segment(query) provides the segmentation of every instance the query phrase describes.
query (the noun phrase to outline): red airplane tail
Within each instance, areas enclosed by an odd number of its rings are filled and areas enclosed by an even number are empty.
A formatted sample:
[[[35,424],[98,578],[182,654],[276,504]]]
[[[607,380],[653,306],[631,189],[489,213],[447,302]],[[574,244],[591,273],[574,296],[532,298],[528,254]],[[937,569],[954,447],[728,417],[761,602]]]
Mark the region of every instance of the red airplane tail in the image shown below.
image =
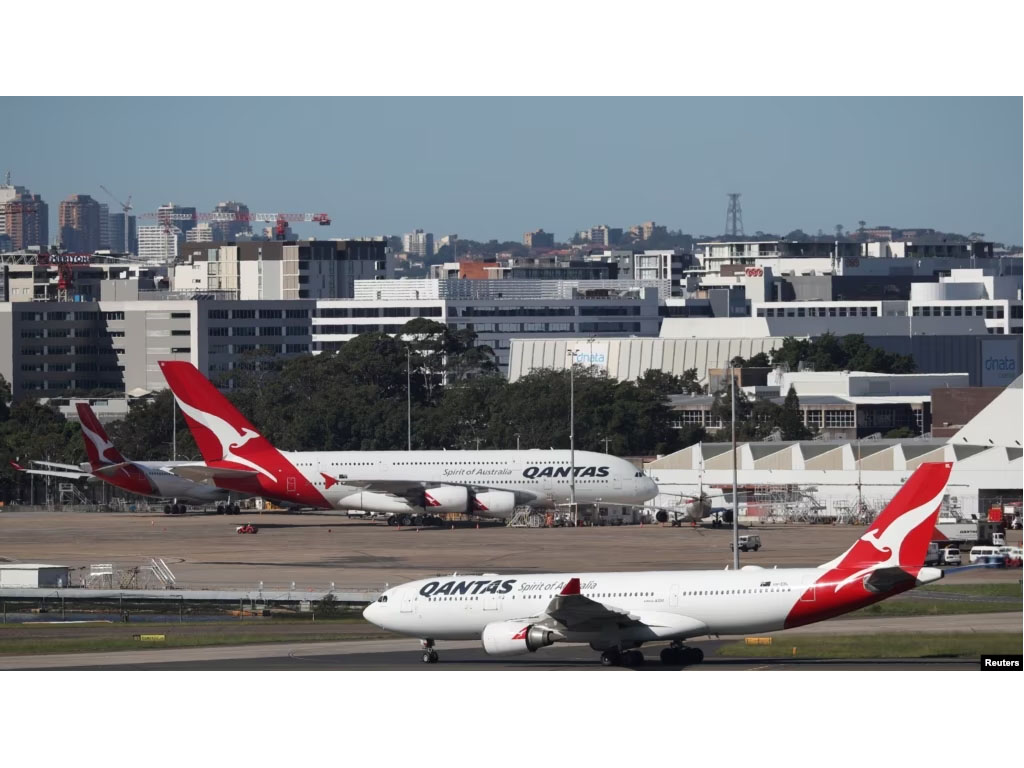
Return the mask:
[[[856,570],[876,565],[919,567],[923,565],[952,468],[952,463],[922,463],[914,472],[861,538],[841,556],[823,565],[822,569]]]
[[[113,444],[88,403],[78,402],[76,407],[82,430],[83,439],[90,464],[94,470],[100,467],[113,464],[124,464],[126,460]]]
[[[226,461],[238,461],[239,457],[251,458],[255,455],[267,453],[277,455],[277,451],[219,390],[189,362],[173,361],[160,361],[159,364],[201,452],[204,460],[209,464]]]

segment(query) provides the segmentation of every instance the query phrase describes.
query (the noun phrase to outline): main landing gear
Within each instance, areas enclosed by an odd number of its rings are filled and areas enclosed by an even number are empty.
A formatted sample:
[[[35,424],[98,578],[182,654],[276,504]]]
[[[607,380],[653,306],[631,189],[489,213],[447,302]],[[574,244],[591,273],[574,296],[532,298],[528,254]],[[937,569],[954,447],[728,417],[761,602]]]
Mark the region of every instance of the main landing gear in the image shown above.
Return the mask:
[[[238,505],[229,503],[225,505],[220,503],[217,507],[217,513],[222,514],[235,515],[240,514],[240,509]]]
[[[428,664],[435,664],[439,661],[439,656],[437,652],[434,648],[434,640],[430,638],[421,640],[421,648],[423,649],[422,662]]]
[[[703,651],[698,648],[692,648],[686,647],[677,641],[661,651],[660,658],[662,663],[666,665],[681,665],[686,666],[698,664],[702,662],[704,657]]]
[[[602,666],[622,666],[630,668],[639,667],[644,663],[645,659],[642,652],[638,650],[622,650],[618,648],[609,648],[602,652],[601,659]]]

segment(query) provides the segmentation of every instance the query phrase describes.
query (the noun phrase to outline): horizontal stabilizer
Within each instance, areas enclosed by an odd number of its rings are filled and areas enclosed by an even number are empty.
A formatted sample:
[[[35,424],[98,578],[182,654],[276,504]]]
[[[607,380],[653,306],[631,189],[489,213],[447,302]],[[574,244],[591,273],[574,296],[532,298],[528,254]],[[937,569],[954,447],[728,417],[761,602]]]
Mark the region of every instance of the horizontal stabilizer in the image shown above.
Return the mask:
[[[218,480],[235,480],[253,478],[258,476],[258,472],[251,470],[243,470],[211,467],[206,465],[186,465],[167,468],[171,473],[194,482],[212,485]]]
[[[68,464],[37,460],[32,460],[31,464],[58,469],[77,472],[80,473],[88,471],[83,469],[83,467],[79,465]]]

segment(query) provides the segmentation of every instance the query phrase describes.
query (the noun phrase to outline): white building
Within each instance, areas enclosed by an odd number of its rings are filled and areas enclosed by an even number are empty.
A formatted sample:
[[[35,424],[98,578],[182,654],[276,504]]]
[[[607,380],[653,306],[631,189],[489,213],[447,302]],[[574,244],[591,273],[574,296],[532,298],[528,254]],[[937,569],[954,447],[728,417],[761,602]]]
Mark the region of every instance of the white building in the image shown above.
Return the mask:
[[[138,246],[138,256],[142,260],[154,263],[172,263],[176,257],[180,232],[175,226],[168,229],[160,225],[155,226],[141,226],[137,228]]]
[[[434,238],[432,233],[427,233],[421,229],[417,229],[411,233],[407,233],[402,235],[403,251],[411,255],[415,255],[421,259],[425,259],[434,255]]]
[[[200,222],[192,229],[186,233],[186,242],[212,242],[215,238],[214,225],[208,222]]]

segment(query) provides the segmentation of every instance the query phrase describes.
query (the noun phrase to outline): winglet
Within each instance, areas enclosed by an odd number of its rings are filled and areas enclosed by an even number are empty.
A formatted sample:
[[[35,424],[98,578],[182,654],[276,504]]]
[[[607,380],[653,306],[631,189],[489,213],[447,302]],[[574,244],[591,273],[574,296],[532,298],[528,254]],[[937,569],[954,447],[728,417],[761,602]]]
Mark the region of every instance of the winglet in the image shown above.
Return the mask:
[[[560,593],[561,596],[576,595],[580,595],[580,579],[575,577],[568,581]]]
[[[9,461],[10,466],[16,470],[19,471],[25,471],[24,467],[14,461]]]

